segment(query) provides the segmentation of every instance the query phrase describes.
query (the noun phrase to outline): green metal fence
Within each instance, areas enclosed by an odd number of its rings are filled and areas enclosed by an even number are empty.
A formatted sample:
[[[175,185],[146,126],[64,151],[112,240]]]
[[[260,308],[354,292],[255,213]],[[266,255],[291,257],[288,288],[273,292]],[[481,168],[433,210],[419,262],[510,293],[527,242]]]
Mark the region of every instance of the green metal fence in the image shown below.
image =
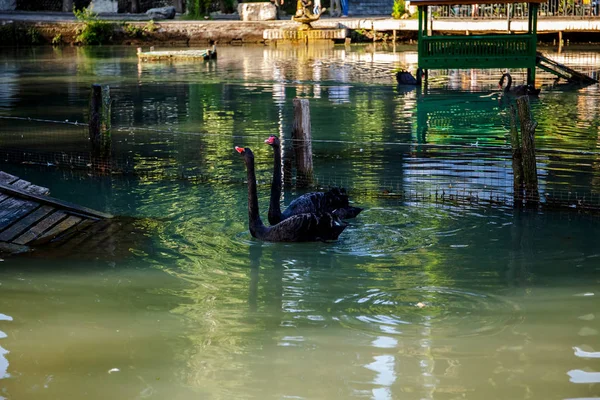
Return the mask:
[[[494,68],[509,65],[515,68],[535,68],[536,42],[535,35],[486,35],[465,37],[459,36],[426,36],[422,38],[419,65],[424,68],[471,68],[474,64],[481,68]]]
[[[470,5],[436,6],[431,8],[434,18],[445,19],[453,19],[458,18],[462,19],[469,18],[504,19],[510,18],[515,19],[527,18],[529,14],[529,8],[527,3],[516,3],[514,4]],[[541,4],[537,15],[542,18],[562,18],[577,19],[600,18],[600,0],[552,0]]]

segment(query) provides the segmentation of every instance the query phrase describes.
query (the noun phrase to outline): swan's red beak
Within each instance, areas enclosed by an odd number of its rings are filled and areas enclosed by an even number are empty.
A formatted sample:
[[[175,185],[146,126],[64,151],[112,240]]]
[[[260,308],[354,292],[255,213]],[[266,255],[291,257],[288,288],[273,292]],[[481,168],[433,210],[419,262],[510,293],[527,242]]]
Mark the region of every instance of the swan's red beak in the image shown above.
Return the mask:
[[[239,153],[241,154],[244,153],[245,149],[244,151],[244,148],[236,146],[235,145],[235,150]]]
[[[275,136],[271,135],[271,136],[263,142],[266,144],[272,145],[274,142]]]

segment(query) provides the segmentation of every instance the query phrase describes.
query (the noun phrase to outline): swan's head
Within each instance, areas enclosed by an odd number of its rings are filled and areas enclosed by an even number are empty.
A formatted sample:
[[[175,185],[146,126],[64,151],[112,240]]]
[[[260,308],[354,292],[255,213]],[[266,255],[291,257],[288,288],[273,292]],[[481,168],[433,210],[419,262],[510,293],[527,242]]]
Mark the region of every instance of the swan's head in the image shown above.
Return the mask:
[[[239,153],[246,158],[252,158],[253,156],[253,154],[250,148],[244,148],[237,146],[235,146],[235,150]]]
[[[272,135],[267,139],[265,140],[265,144],[267,144],[271,146],[276,146],[280,144],[279,138],[277,136],[273,135]]]

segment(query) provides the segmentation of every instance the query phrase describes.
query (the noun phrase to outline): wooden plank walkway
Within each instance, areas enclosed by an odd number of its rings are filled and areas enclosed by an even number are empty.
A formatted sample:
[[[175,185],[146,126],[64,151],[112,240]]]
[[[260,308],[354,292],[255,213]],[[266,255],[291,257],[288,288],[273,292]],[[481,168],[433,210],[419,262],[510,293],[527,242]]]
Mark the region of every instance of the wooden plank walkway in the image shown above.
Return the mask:
[[[27,251],[34,247],[55,241],[66,240],[101,221],[111,219],[111,215],[97,211],[71,203],[48,197],[49,190],[4,172],[0,170],[0,254],[9,254]]]
[[[217,55],[216,45],[213,45],[211,49],[199,50],[185,50],[163,51],[156,51],[152,50],[144,53],[141,48],[136,49],[139,61],[168,61],[191,60],[203,59],[202,60],[216,59]]]

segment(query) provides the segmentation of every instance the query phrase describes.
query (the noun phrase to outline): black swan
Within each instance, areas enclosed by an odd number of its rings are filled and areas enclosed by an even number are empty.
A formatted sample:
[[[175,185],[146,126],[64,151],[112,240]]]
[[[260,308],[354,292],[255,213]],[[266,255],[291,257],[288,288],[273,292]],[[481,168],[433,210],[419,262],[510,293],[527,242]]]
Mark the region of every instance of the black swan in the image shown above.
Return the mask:
[[[422,78],[423,72],[421,68],[418,68],[416,72],[416,78],[411,75],[409,71],[403,70],[396,73],[396,80],[399,85],[413,85],[420,86],[422,82]]]
[[[317,241],[336,240],[347,225],[334,216],[328,213],[324,213],[319,215],[312,213],[307,213],[295,215],[273,226],[268,227],[264,225],[259,215],[257,192],[254,162],[254,156],[252,152],[249,148],[242,148],[236,146],[234,150],[243,155],[247,170],[248,190],[248,203],[249,229],[252,236],[262,240],[274,242],[296,242]]]
[[[281,158],[280,141],[276,136],[272,135],[264,142],[273,148],[274,152],[274,167],[270,201],[268,213],[268,220],[271,225],[276,224],[294,215],[305,213],[330,213],[341,219],[354,218],[362,211],[362,208],[350,206],[348,200],[348,196],[343,188],[333,188],[327,192],[313,192],[305,194],[292,201],[284,212],[281,212],[280,201],[282,189]]]
[[[525,85],[519,85],[511,88],[512,82],[512,76],[508,73],[504,73],[501,78],[499,82],[499,86],[503,91],[505,93],[514,95],[519,96],[527,95],[532,96],[539,96],[541,89],[536,89],[533,85],[529,84]],[[506,86],[504,86],[505,78],[507,82]]]

